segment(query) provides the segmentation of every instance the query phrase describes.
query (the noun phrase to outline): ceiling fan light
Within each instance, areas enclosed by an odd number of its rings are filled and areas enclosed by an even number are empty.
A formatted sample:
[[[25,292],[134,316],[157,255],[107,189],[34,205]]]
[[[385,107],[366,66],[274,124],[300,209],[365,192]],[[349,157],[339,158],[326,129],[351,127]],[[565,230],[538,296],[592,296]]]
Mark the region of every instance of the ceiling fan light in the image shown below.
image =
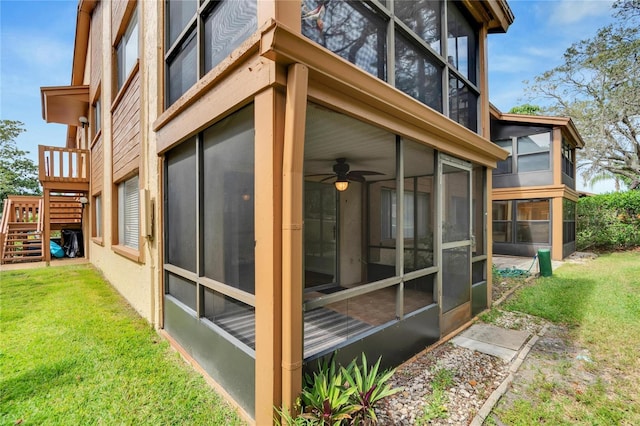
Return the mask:
[[[347,180],[338,180],[334,183],[336,190],[337,190],[341,192],[345,191],[348,187],[349,184]]]

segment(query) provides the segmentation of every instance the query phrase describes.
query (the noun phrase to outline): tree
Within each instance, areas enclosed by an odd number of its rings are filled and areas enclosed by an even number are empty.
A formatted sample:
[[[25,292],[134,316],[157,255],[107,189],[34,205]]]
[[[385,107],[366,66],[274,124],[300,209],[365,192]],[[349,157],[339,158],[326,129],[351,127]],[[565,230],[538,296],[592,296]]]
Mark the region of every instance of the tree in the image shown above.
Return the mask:
[[[11,120],[0,120],[0,213],[4,205],[4,201],[8,195],[39,195],[41,192],[38,177],[38,169],[36,164],[31,160],[25,157],[29,152],[18,149],[15,139],[25,130],[23,122]]]
[[[595,37],[575,43],[564,52],[563,64],[535,78],[529,89],[533,93],[552,102],[545,109],[545,113],[572,117],[585,141],[585,149],[578,152],[578,166],[585,181],[604,174],[609,174],[628,184],[631,189],[640,189],[640,0],[626,0],[615,3],[617,22],[600,29]]]
[[[509,113],[513,114],[532,115],[541,115],[542,111],[541,107],[537,105],[532,105],[527,103],[519,106],[515,106],[510,109]]]

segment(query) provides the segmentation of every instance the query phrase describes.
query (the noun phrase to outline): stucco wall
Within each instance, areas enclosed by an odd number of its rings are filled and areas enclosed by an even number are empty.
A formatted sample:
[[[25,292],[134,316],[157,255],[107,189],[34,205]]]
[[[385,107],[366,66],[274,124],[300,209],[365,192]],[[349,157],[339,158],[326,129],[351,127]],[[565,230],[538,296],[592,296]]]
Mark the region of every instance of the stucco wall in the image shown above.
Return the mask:
[[[99,14],[104,32],[101,37],[92,38],[92,42],[98,40],[100,44],[91,44],[87,62],[85,73],[85,84],[96,85],[100,80],[102,100],[102,134],[99,149],[94,150],[92,161],[99,169],[92,175],[94,192],[101,189],[103,206],[102,217],[103,238],[101,242],[88,239],[88,253],[90,261],[101,271],[114,288],[126,298],[128,303],[143,317],[156,327],[160,326],[161,275],[158,270],[160,223],[159,189],[161,165],[156,154],[156,139],[152,126],[160,110],[160,102],[158,88],[158,73],[148,71],[162,68],[162,61],[157,47],[160,43],[157,23],[162,21],[159,17],[161,4],[154,2],[138,2],[138,10],[140,35],[139,70],[136,79],[138,97],[132,115],[123,123],[113,118],[111,113],[114,97],[111,75],[115,66],[111,53],[114,27],[110,8],[103,8]],[[122,130],[111,125],[123,127],[135,123],[139,132],[134,150],[139,158],[139,175],[140,189],[148,191],[150,203],[146,205],[144,197],[140,197],[140,232],[139,261],[117,254],[112,248],[115,228],[112,206],[117,193],[114,184],[114,145],[113,138]],[[146,238],[144,224],[153,217],[153,238]],[[100,70],[91,69],[92,64],[99,66]],[[101,61],[94,59],[101,56]]]

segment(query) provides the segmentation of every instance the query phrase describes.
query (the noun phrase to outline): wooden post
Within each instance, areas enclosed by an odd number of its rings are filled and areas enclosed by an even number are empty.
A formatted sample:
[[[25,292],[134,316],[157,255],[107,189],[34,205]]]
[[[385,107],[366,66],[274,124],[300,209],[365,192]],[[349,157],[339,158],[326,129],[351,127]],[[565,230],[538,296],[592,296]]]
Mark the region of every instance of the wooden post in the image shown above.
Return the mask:
[[[281,290],[282,282],[282,235],[280,227],[282,222],[282,156],[284,96],[274,89],[268,89],[255,97],[255,238],[256,242],[255,253],[256,338],[255,417],[256,424],[271,424],[275,413],[273,407],[281,407],[282,383],[281,365],[282,361],[282,294]]]
[[[43,243],[44,259],[48,267],[51,260],[50,245],[51,224],[50,217],[50,190],[46,188],[44,190],[43,213],[44,213],[43,220],[44,228]]]
[[[308,68],[301,64],[291,64],[288,69],[284,135],[283,163],[282,236],[283,240],[282,263],[282,403],[289,408],[293,407],[302,387],[303,335],[302,295],[303,275],[302,267],[303,237],[302,231],[303,211],[303,175],[304,145],[308,82]]]

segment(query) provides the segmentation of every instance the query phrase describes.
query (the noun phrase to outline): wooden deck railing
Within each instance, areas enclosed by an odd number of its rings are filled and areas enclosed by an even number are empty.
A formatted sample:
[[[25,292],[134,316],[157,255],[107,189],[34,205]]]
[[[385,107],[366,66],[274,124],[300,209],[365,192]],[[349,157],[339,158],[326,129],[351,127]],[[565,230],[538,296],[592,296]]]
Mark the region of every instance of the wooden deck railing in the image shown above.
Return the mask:
[[[27,196],[29,195],[19,196],[13,195],[8,197],[5,201],[3,216],[3,225],[10,223],[21,222],[21,223],[38,222],[41,209],[41,196]]]
[[[89,165],[90,151],[88,150],[45,146],[39,145],[39,180],[44,183],[47,182],[65,182],[88,183],[90,178],[89,173]]]

